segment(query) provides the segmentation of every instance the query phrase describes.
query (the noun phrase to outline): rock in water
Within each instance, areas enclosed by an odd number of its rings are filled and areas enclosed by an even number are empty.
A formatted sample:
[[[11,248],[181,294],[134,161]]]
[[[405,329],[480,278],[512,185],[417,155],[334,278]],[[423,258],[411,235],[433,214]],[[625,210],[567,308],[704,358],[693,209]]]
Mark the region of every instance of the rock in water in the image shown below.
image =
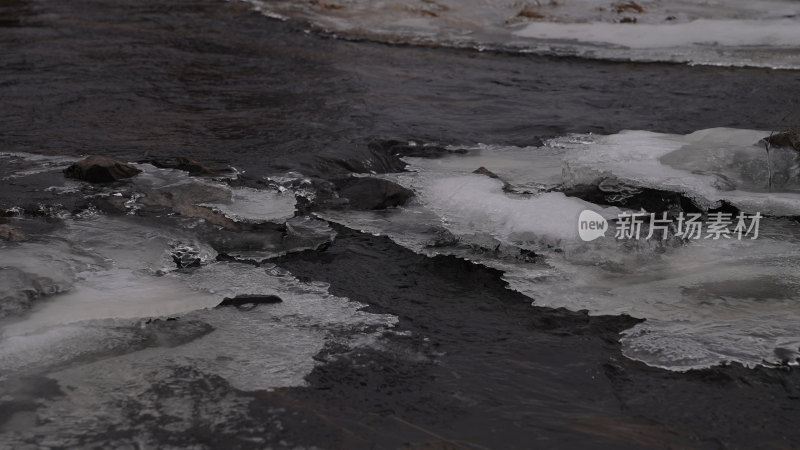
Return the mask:
[[[183,154],[182,156],[170,158],[156,158],[138,161],[141,163],[149,163],[156,167],[161,168],[173,169],[185,171],[192,175],[214,175],[216,174],[215,170],[204,166],[194,159]]]
[[[465,154],[469,152],[465,149],[449,149],[443,146],[428,144],[422,144],[424,145],[406,143],[394,140],[389,140],[385,141],[379,141],[370,143],[370,148],[379,149],[393,156],[406,157],[417,157],[435,159],[451,154]]]
[[[493,172],[489,170],[482,166],[472,172],[476,174],[480,174],[496,179],[500,179],[500,177]]]
[[[358,210],[373,210],[384,209],[405,204],[415,194],[410,190],[390,181],[376,178],[350,178],[348,179],[340,180],[335,183],[338,188],[339,196],[348,200],[350,208]]]
[[[766,138],[767,142],[776,147],[792,147],[796,150],[800,151],[800,126],[798,126],[793,128],[774,134]]]
[[[248,310],[257,305],[281,303],[282,299],[278,296],[272,295],[245,294],[232,297],[227,297],[216,307],[233,306],[243,310]]]
[[[23,241],[28,237],[22,231],[10,225],[4,224],[0,226],[0,240],[5,240],[14,242],[19,241]]]
[[[198,201],[215,202],[231,201],[231,192],[226,188],[197,183],[190,183],[164,187],[150,191],[140,200],[140,204],[149,207],[165,207],[183,216],[188,217],[202,218],[208,222],[228,229],[237,230],[241,228],[238,224],[222,214],[207,207],[197,205]]]
[[[142,172],[132,165],[103,156],[93,155],[83,160],[73,164],[63,171],[67,178],[73,178],[93,183],[100,183],[111,182],[132,177]]]
[[[498,175],[482,166],[472,172],[475,174],[478,174],[487,176],[494,179],[497,179],[503,182],[503,190],[507,192],[511,192],[515,191],[514,186],[499,177]]]

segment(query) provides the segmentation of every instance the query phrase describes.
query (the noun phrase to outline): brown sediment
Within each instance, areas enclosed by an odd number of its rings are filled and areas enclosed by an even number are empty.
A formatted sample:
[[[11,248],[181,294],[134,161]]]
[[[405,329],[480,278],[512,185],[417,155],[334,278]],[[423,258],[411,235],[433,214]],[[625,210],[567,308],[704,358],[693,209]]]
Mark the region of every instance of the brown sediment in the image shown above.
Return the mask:
[[[546,16],[536,11],[531,10],[527,9],[524,9],[518,13],[517,17],[522,17],[532,19],[544,19],[547,17]]]
[[[344,7],[346,6],[335,3],[328,2],[323,0],[312,0],[310,3],[315,6],[325,9],[334,10],[340,10],[346,8]]]
[[[629,1],[631,2],[618,3],[614,5],[614,7],[617,13],[631,12],[638,13],[644,13],[644,8],[638,4],[633,1]]]

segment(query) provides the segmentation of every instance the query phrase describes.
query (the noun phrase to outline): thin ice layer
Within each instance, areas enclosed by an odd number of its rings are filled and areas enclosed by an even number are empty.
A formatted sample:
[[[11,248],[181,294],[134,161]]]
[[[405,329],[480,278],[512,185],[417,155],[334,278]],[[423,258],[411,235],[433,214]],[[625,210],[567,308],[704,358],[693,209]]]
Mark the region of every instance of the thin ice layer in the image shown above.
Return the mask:
[[[457,162],[422,162],[409,158],[416,172],[389,176],[417,193],[418,203],[391,211],[325,212],[324,217],[366,232],[386,235],[410,249],[430,256],[439,253],[456,255],[502,270],[510,287],[531,297],[536,305],[586,310],[593,314],[627,314],[648,320],[628,331],[622,339],[624,354],[657,366],[679,371],[733,361],[749,365],[793,361],[800,349],[800,262],[800,226],[793,220],[768,217],[761,220],[758,239],[642,240],[616,240],[612,233],[591,243],[576,239],[577,218],[566,217],[583,206],[602,213],[601,207],[556,193],[522,196],[502,191],[502,183],[482,175],[470,174],[470,154],[455,156]],[[713,129],[682,136],[645,132],[626,132],[611,136],[574,136],[552,140],[546,145],[563,150],[565,183],[595,183],[600,178],[615,177],[618,181],[692,195],[707,205],[719,199],[759,198],[787,198],[795,202],[792,151],[772,149],[773,178],[781,193],[762,192],[760,175],[767,175],[765,149],[757,141],[770,133],[747,130]],[[494,172],[515,164],[518,153],[485,145],[471,167],[482,165]],[[720,189],[722,182],[736,184],[738,191]],[[540,152],[527,150],[532,166]],[[541,176],[532,170],[530,182]],[[502,161],[505,154],[516,155],[508,161]]]
[[[222,213],[231,220],[242,222],[282,222],[292,217],[295,211],[296,201],[293,193],[272,191],[247,188],[237,188],[232,190],[231,198],[228,202],[210,203],[199,203],[200,206],[206,206]]]
[[[616,217],[618,210],[614,208],[602,208],[579,199],[569,197],[559,192],[542,193],[528,198],[513,198],[502,191],[502,182],[482,175],[472,174],[464,176],[430,180],[430,184],[423,185],[420,194],[424,203],[442,218],[450,231],[460,235],[475,233],[488,233],[510,242],[530,242],[545,241],[557,244],[563,241],[576,241],[578,237],[577,221],[581,212],[587,209],[597,209],[610,219]]]
[[[800,214],[800,171],[797,164],[798,152],[789,148],[771,148],[768,154],[761,139],[771,134],[765,131],[716,128],[694,132],[685,136],[641,131],[624,131],[616,135],[595,137],[590,143],[570,144],[564,158],[564,182],[573,185],[584,184],[593,185],[604,179],[613,179],[629,186],[650,188],[681,193],[693,199],[700,207],[713,208],[720,207],[723,201],[751,214],[758,212],[765,215],[791,216]]]
[[[524,52],[572,55],[608,59],[685,62],[699,64],[799,68],[800,14],[796,2],[782,0],[708,2],[697,0],[681,0],[669,2],[642,0],[638,2],[578,0],[515,2],[496,0],[396,0],[377,2],[367,0],[281,1],[246,0],[258,10],[271,17],[309,22],[331,32],[397,42],[509,49]]]
[[[314,358],[328,342],[351,348],[375,344],[396,321],[394,316],[362,312],[363,305],[329,294],[327,284],[302,282],[279,268],[217,262],[192,272],[170,274],[169,278],[216,296],[250,293],[279,296],[283,302],[246,309],[227,307],[199,310],[172,321],[160,321],[157,338],[147,331],[153,324],[137,321],[91,321],[53,327],[34,333],[0,339],[0,376],[12,377],[43,370],[49,378],[57,381],[64,395],[52,399],[40,400],[33,419],[2,435],[4,445],[17,445],[44,433],[66,445],[90,434],[102,440],[115,438],[106,434],[107,428],[136,426],[143,418],[129,416],[131,408],[146,408],[155,420],[165,420],[165,428],[176,432],[191,430],[200,414],[209,423],[223,423],[231,417],[239,417],[246,406],[236,401],[235,390],[257,390],[301,385],[316,363]],[[170,395],[173,389],[185,389],[178,395]],[[208,405],[208,398],[214,398],[214,405]]]

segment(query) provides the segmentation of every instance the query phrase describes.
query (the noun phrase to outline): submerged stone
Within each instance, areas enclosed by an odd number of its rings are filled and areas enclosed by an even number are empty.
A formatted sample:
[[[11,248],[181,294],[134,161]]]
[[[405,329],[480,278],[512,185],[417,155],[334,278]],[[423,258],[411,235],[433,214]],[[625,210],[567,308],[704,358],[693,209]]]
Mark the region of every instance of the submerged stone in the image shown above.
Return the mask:
[[[773,134],[766,138],[766,141],[771,145],[778,147],[790,147],[800,151],[800,126],[796,126],[796,127]]]
[[[336,182],[339,192],[340,197],[345,198],[349,201],[350,208],[358,210],[376,210],[403,205],[415,195],[412,191],[391,181],[375,178],[350,178]]]
[[[216,174],[216,171],[203,165],[196,160],[185,155],[177,157],[165,158],[155,158],[139,161],[141,163],[148,163],[158,168],[173,169],[185,171],[192,175],[212,175]]]
[[[473,171],[473,173],[487,176],[487,177],[499,180],[503,182],[503,190],[507,192],[515,192],[515,187],[506,181],[502,179],[495,173],[482,166],[477,169]]]
[[[281,303],[282,299],[275,295],[245,294],[241,295],[238,295],[234,297],[226,297],[217,307],[233,306],[239,309],[248,310],[258,305],[267,304],[272,304]]]
[[[452,154],[464,154],[469,152],[465,149],[449,149],[443,146],[428,144],[421,145],[393,140],[388,140],[370,143],[370,147],[380,149],[394,156],[405,157],[438,158]]]

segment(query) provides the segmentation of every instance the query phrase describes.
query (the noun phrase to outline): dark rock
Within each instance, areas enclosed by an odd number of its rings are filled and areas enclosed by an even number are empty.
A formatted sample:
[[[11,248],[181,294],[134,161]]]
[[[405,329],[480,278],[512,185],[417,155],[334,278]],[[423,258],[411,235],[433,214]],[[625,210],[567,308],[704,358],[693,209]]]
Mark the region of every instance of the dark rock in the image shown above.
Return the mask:
[[[665,212],[676,214],[681,212],[690,213],[701,213],[704,211],[687,197],[675,192],[616,184],[613,180],[608,182],[602,180],[597,184],[567,186],[563,191],[565,195],[582,199],[597,204],[623,207],[636,210],[643,209],[648,212],[660,213]]]
[[[457,149],[451,150],[441,146],[430,144],[414,145],[395,140],[390,140],[386,141],[381,141],[370,143],[370,148],[378,149],[394,156],[405,157],[439,158],[451,154],[464,154],[469,152],[465,149]]]
[[[255,306],[265,304],[272,304],[281,303],[282,299],[279,296],[271,295],[245,294],[232,297],[226,297],[217,307],[233,306],[243,310],[248,310]]]
[[[800,126],[798,126],[793,128],[777,133],[771,135],[764,139],[771,145],[777,147],[791,147],[800,152]]]
[[[796,351],[784,348],[777,348],[773,351],[775,356],[781,364],[788,364],[797,361],[798,357],[798,352]]]
[[[503,191],[508,192],[517,192],[514,186],[504,180],[501,179],[498,175],[482,166],[472,172],[478,174],[484,175],[494,179],[497,179],[503,182]]]
[[[178,269],[190,268],[195,267],[200,267],[202,264],[202,259],[197,248],[184,244],[175,244],[171,246],[170,256]]]
[[[201,164],[197,161],[185,155],[177,157],[165,158],[153,158],[139,161],[139,163],[148,163],[156,167],[161,168],[173,169],[185,171],[192,175],[215,175],[216,171]]]
[[[482,166],[472,172],[472,173],[485,175],[491,178],[498,179],[500,179],[499,176]]]
[[[520,17],[532,19],[544,19],[547,17],[546,16],[536,11],[530,9],[526,8],[522,10],[518,13],[517,17]]]
[[[342,173],[388,173],[401,172],[405,170],[406,164],[398,157],[387,152],[382,147],[370,144],[366,152],[360,149],[356,149],[330,154],[323,154],[316,157],[308,169],[303,169],[303,172],[314,175]]]
[[[64,170],[64,175],[69,178],[73,178],[94,183],[100,183],[111,182],[135,176],[141,172],[138,168],[126,163],[102,156],[96,155],[92,155],[83,160],[73,164]]]
[[[340,197],[345,198],[349,201],[350,208],[358,210],[375,210],[402,205],[414,196],[413,192],[391,181],[375,178],[347,178],[349,179],[338,180],[335,184],[338,188]]]

